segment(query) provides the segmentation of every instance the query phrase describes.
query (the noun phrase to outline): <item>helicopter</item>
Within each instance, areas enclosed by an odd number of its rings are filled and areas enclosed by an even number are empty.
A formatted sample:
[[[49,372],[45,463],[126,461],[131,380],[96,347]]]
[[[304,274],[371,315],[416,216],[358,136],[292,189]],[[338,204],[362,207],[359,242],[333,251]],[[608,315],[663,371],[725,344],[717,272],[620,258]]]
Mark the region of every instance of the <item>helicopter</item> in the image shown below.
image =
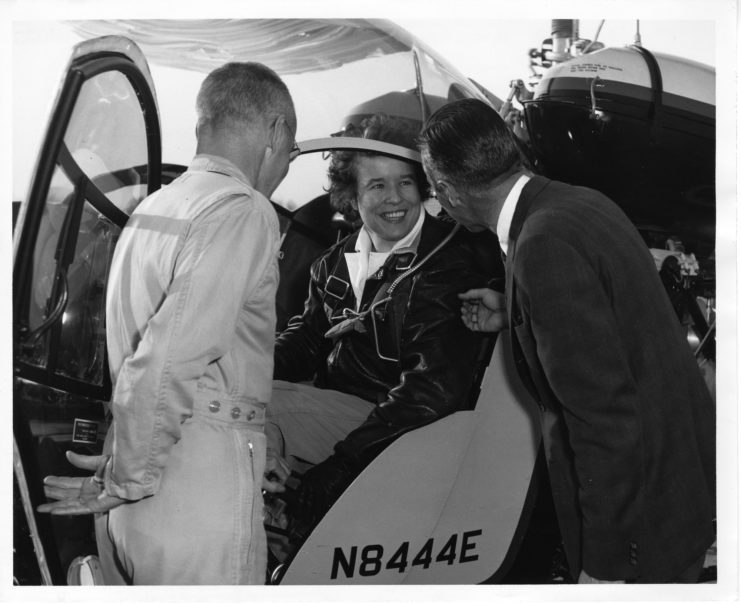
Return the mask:
[[[91,20],[55,22],[53,33],[72,45],[26,197],[18,209],[13,246],[14,397],[14,579],[18,585],[60,585],[90,582],[95,575],[95,542],[90,519],[50,517],[35,511],[44,500],[43,476],[69,473],[64,452],[99,453],[110,420],[106,405],[112,390],[106,362],[104,300],[110,261],[118,237],[131,212],[142,199],[182,173],[189,158],[183,149],[168,147],[167,133],[193,127],[183,117],[160,112],[165,94],[190,98],[207,72],[230,59],[264,61],[284,78],[297,104],[299,157],[271,201],[280,219],[283,240],[278,297],[278,328],[302,307],[310,262],[352,228],[330,208],[324,187],[328,152],[356,147],[358,140],[341,137],[342,127],[381,111],[421,126],[434,110],[459,98],[481,98],[510,119],[534,168],[551,177],[604,190],[625,208],[657,255],[657,266],[676,295],[678,319],[688,321],[688,336],[703,357],[712,358],[714,187],[712,177],[715,99],[681,89],[688,70],[713,91],[711,69],[638,50],[610,49],[581,39],[567,22],[555,23],[550,41],[530,54],[533,68],[543,69],[531,91],[517,80],[504,101],[464,75],[433,50],[393,22],[367,19],[239,19],[231,20]],[[514,582],[542,495],[538,471],[540,436],[536,415],[508,354],[507,333],[492,338],[481,354],[475,396],[470,407],[402,436],[385,449],[352,483],[307,538],[273,561],[267,584],[468,584]],[[647,195],[638,200],[604,165],[616,161],[634,176]],[[660,159],[666,151],[702,169],[684,171],[688,179],[666,188],[676,164]],[[418,157],[373,141],[362,141],[371,150],[406,159]],[[167,85],[177,69],[177,91]],[[552,580],[549,568],[540,580]]]

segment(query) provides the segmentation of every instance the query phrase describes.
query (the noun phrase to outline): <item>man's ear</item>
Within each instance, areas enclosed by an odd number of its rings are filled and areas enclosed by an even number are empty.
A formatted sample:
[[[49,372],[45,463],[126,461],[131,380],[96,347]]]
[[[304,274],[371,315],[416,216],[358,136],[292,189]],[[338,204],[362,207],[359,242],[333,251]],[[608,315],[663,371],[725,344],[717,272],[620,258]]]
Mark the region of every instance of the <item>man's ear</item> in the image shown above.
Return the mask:
[[[291,129],[288,125],[286,118],[283,114],[279,114],[273,121],[271,125],[269,141],[270,139],[270,146],[274,148],[280,148],[290,143],[285,140],[290,134]]]
[[[268,155],[272,154],[273,149],[277,149],[277,144],[278,132],[281,130],[277,126],[278,121],[274,120],[270,125],[267,132],[266,141],[266,152],[268,152]]]
[[[278,116],[270,122],[267,126],[266,138],[265,155],[268,159],[273,154],[273,150],[279,148],[279,138],[284,129],[280,125],[281,116]]]
[[[458,207],[461,203],[460,195],[454,184],[444,179],[436,180],[435,187],[436,193],[444,195],[446,200],[454,207]]]

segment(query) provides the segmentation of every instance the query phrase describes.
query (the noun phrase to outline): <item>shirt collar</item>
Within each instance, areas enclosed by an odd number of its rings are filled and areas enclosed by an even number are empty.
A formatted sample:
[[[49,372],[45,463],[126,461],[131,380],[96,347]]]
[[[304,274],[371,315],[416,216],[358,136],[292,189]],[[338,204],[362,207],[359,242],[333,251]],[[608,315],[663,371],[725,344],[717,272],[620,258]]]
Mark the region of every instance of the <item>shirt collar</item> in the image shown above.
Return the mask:
[[[523,188],[530,179],[530,176],[523,174],[518,179],[508,194],[505,200],[500,213],[497,224],[496,231],[502,251],[506,254],[508,249],[509,237],[509,233],[515,209]]]
[[[416,252],[419,241],[419,237],[425,217],[426,211],[421,207],[418,219],[414,226],[408,234],[394,244],[391,250],[387,254],[410,250]],[[373,247],[369,232],[364,224],[360,231],[355,246],[355,251],[368,254],[373,251]]]
[[[196,171],[207,171],[220,173],[234,178],[246,184],[251,187],[251,183],[244,173],[232,162],[224,157],[208,154],[197,154],[191,162],[189,169]]]

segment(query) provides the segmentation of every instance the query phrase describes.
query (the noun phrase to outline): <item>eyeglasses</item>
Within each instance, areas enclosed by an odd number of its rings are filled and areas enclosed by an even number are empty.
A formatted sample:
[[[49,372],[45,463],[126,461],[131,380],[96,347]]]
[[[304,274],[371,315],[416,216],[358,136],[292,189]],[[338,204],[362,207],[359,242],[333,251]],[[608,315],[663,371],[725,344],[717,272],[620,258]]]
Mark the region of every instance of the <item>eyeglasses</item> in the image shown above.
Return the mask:
[[[289,132],[289,136],[293,139],[293,144],[289,152],[289,163],[293,161],[297,157],[300,155],[301,151],[295,139],[295,135],[292,131],[286,120],[283,120],[282,124],[283,123]]]

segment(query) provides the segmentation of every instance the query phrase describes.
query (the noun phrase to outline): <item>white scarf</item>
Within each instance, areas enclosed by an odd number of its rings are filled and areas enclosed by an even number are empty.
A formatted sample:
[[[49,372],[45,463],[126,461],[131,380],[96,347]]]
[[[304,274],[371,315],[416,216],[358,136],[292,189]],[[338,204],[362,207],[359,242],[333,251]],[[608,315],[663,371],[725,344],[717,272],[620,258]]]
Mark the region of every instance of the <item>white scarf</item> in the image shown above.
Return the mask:
[[[426,213],[422,208],[419,217],[415,225],[407,235],[395,243],[391,250],[387,252],[374,252],[371,236],[364,225],[358,235],[354,253],[344,253],[350,280],[356,300],[356,311],[359,310],[365,283],[368,277],[376,273],[384,264],[390,254],[411,251],[416,253],[419,241],[419,237]]]

